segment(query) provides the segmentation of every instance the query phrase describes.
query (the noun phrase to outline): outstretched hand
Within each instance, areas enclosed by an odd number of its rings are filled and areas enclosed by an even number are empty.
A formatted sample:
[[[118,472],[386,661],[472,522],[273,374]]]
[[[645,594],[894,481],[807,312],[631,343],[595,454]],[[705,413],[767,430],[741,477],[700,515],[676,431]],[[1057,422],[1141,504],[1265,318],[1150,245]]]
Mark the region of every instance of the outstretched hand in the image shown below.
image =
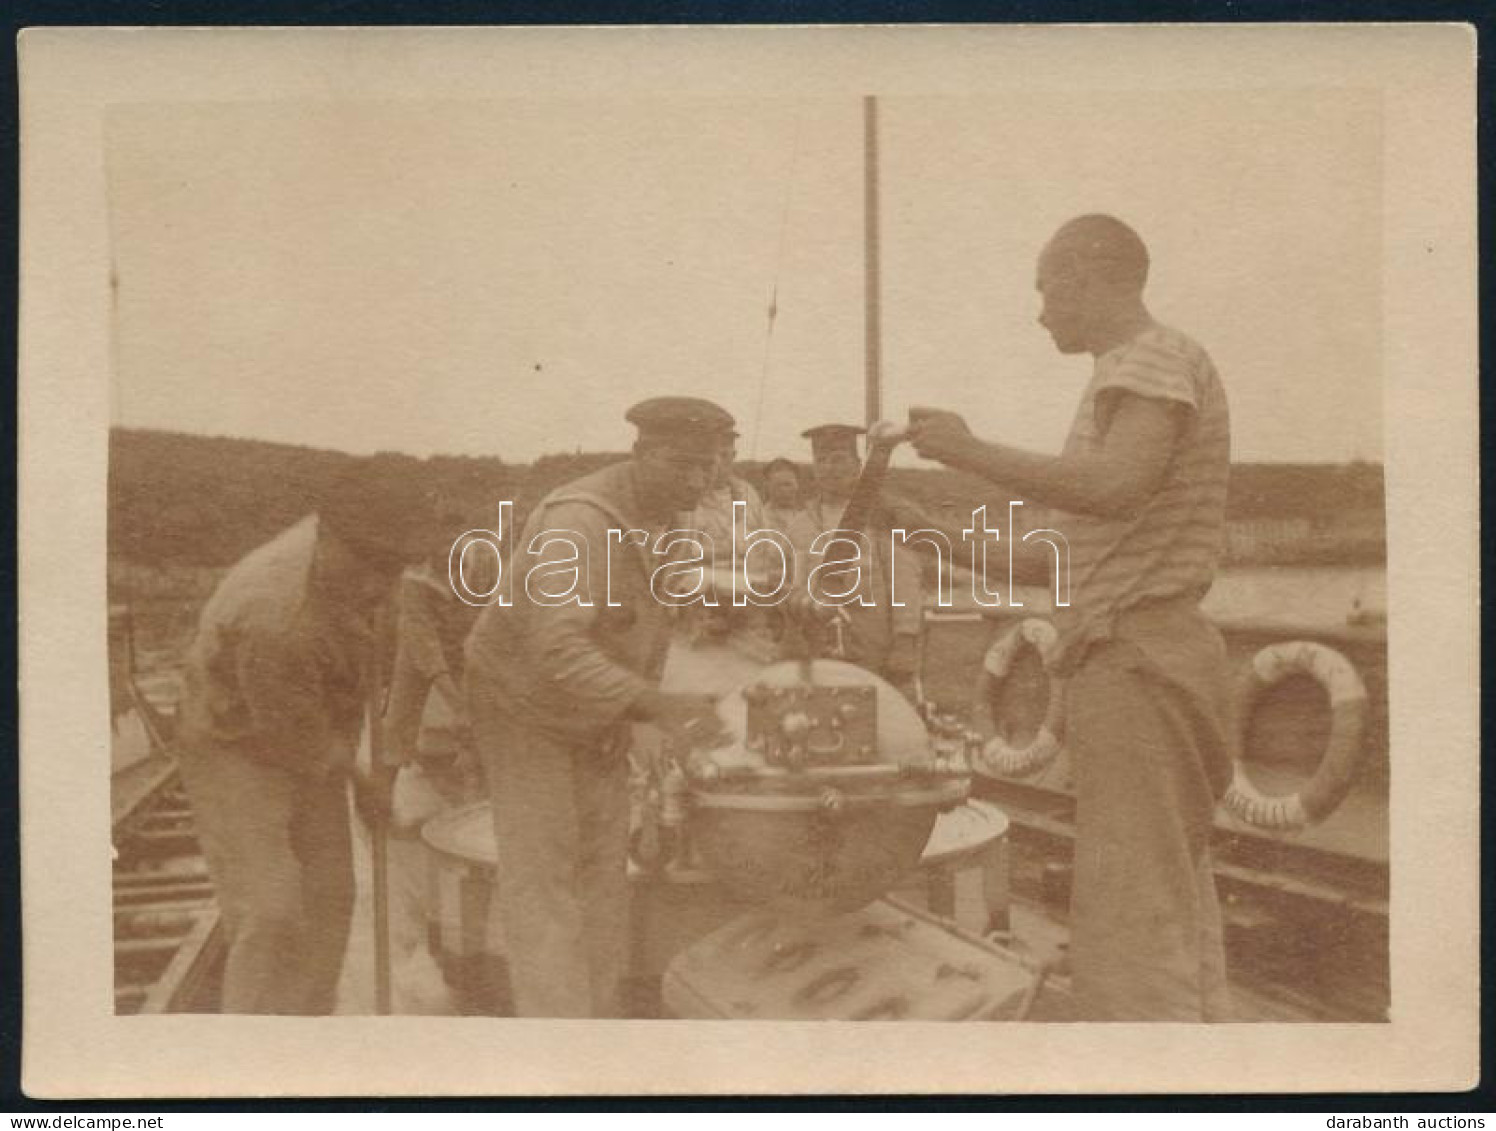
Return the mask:
[[[683,746],[695,749],[711,749],[727,740],[726,728],[717,710],[716,697],[705,693],[655,690],[646,694],[641,703],[643,717],[658,726],[668,735]]]
[[[354,807],[367,827],[382,827],[388,825],[392,815],[394,782],[399,767],[382,766],[372,770],[357,768],[353,771],[352,786]]]
[[[975,440],[965,420],[957,413],[926,406],[915,406],[910,409],[908,438],[921,457],[947,463],[953,462],[968,450]]]

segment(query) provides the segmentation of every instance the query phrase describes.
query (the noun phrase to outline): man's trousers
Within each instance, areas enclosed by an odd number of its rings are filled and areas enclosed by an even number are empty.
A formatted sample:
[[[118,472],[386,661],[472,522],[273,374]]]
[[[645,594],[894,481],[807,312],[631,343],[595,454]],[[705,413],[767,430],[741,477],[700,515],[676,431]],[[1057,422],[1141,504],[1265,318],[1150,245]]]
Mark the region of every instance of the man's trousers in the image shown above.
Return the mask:
[[[611,737],[593,745],[570,744],[515,720],[470,672],[469,694],[472,725],[485,768],[492,804],[497,850],[498,897],[515,1011],[519,1017],[621,1017],[621,988],[629,957],[627,850],[629,811],[626,747]]]
[[[1214,807],[1230,762],[1225,735],[1225,657],[1218,633],[1198,614],[1162,610],[1135,618],[1144,623],[1137,639],[1121,634],[1091,647],[1069,684],[1066,743],[1074,766],[1077,801],[1075,858],[1071,914],[1071,964],[1077,1001],[1086,1020],[1137,1021],[1205,1021],[1229,1019],[1221,920],[1209,850]]]
[[[346,783],[342,776],[318,777],[300,774],[230,751],[184,749],[178,754],[181,777],[195,814],[197,831],[215,886],[228,946],[220,1012],[271,1014],[331,1014],[348,939],[355,892]]]

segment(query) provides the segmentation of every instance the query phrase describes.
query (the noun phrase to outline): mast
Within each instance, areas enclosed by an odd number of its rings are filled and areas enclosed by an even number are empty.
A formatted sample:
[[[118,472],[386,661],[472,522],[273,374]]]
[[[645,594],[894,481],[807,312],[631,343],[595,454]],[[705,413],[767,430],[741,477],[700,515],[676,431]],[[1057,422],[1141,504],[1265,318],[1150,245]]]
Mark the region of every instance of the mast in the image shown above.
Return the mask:
[[[881,398],[881,352],[877,106],[876,96],[863,97],[864,124],[865,374],[865,422],[869,429],[882,419]],[[858,479],[837,523],[840,529],[863,530],[879,498],[894,447],[892,442],[876,440],[870,430],[866,457]]]
[[[878,161],[877,98],[868,94],[863,100],[864,138],[864,241],[865,254],[864,271],[865,297],[865,423],[870,426],[881,418],[881,341]]]

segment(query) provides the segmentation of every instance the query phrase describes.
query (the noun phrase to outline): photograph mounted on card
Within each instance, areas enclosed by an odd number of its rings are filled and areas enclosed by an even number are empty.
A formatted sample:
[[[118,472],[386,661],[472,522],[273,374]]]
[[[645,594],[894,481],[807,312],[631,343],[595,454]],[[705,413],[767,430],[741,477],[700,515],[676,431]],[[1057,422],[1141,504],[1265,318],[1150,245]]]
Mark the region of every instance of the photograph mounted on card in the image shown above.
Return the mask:
[[[1475,507],[1473,38],[1460,26],[42,31],[23,36],[22,634],[27,1090],[40,1096],[1356,1090],[1467,1087],[1475,1078],[1477,819],[1475,557],[1437,535]]]

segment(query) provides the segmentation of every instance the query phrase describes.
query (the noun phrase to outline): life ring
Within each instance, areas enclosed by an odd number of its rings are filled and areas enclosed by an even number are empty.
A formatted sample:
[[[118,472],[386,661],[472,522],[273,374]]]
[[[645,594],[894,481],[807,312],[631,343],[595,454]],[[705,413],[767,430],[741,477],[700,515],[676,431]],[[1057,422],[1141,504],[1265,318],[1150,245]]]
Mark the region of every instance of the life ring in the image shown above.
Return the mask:
[[[1015,747],[997,733],[985,743],[979,755],[979,768],[990,774],[1004,776],[1024,776],[1035,772],[1052,761],[1059,752],[1064,722],[1064,683],[1050,674],[1048,702],[1044,718],[1034,737],[1026,745]],[[1047,673],[1058,637],[1054,626],[1041,618],[1027,618],[1014,629],[993,643],[985,655],[979,673],[975,695],[978,712],[986,712],[989,722],[995,722],[993,711],[996,696],[1009,673],[1020,646],[1026,644],[1037,651]]]
[[[1324,819],[1343,801],[1360,767],[1369,705],[1365,685],[1347,657],[1328,646],[1310,641],[1292,641],[1267,646],[1257,653],[1237,687],[1234,713],[1240,741],[1244,745],[1253,705],[1260,693],[1292,674],[1309,674],[1325,688],[1330,700],[1331,729],[1327,747],[1315,772],[1303,789],[1287,796],[1265,796],[1248,780],[1239,757],[1233,769],[1233,779],[1223,801],[1229,812],[1254,827],[1277,831],[1295,830]]]

